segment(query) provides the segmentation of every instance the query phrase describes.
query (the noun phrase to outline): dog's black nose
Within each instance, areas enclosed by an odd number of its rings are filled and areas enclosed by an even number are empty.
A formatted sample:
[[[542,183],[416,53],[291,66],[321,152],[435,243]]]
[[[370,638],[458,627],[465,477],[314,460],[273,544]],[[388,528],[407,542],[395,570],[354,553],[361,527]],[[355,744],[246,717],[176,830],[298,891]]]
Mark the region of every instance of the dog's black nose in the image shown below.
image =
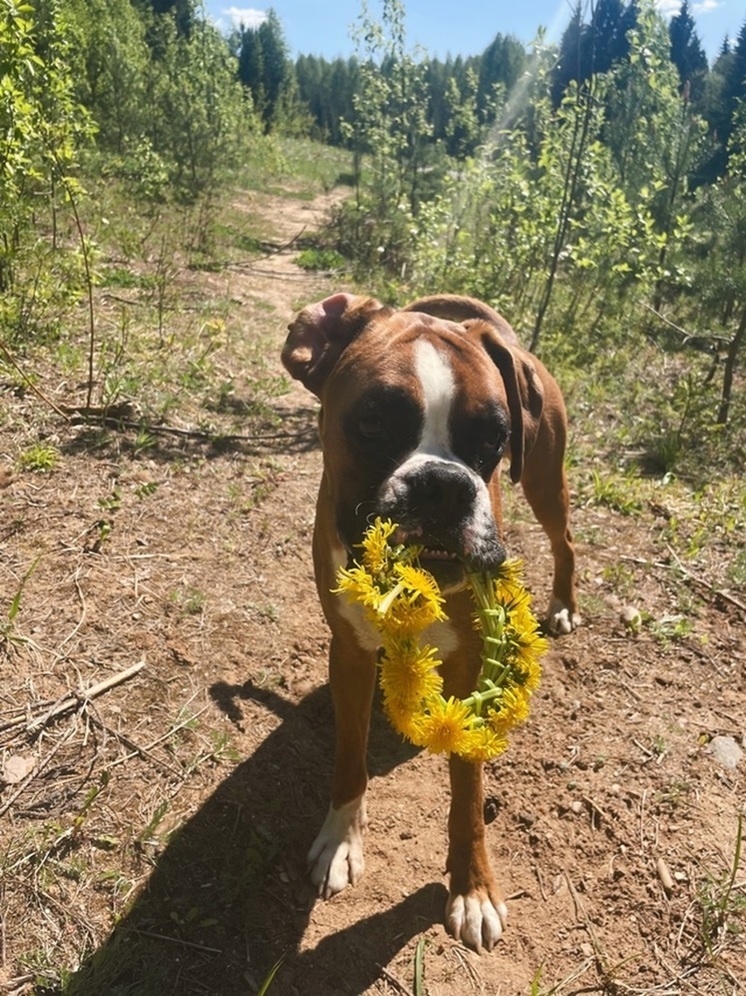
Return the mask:
[[[438,463],[421,467],[408,476],[408,503],[411,510],[421,519],[450,522],[459,521],[471,511],[476,498],[476,487],[473,478],[464,470],[454,464]]]

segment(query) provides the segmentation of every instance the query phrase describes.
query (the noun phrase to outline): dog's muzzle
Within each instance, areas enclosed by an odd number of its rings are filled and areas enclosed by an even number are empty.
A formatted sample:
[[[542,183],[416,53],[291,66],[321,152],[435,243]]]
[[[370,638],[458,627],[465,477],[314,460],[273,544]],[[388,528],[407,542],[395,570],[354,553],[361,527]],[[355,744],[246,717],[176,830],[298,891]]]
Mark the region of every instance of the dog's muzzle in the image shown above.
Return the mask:
[[[466,571],[489,571],[499,566],[507,555],[498,535],[485,482],[467,467],[454,461],[433,458],[400,467],[382,487],[379,498],[380,514],[399,525],[398,542],[423,546],[420,562],[436,577],[441,587],[450,588],[462,584]]]

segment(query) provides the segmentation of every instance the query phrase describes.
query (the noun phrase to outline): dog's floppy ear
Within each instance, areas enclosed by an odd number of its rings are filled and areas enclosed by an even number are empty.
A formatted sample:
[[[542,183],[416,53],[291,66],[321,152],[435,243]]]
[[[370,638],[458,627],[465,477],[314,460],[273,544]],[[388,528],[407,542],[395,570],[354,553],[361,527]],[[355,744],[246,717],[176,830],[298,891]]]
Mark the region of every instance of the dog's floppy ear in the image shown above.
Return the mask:
[[[326,379],[344,350],[363,330],[375,314],[385,307],[374,298],[338,293],[302,310],[289,326],[289,331],[281,356],[282,362],[293,378],[302,382],[304,386],[318,396]]]
[[[511,422],[510,445],[510,474],[512,482],[517,483],[522,475],[524,456],[533,446],[538,432],[544,401],[544,388],[530,354],[517,347],[507,345],[492,324],[480,320],[464,322],[465,327],[473,335],[478,335],[483,347],[498,369],[504,382]]]

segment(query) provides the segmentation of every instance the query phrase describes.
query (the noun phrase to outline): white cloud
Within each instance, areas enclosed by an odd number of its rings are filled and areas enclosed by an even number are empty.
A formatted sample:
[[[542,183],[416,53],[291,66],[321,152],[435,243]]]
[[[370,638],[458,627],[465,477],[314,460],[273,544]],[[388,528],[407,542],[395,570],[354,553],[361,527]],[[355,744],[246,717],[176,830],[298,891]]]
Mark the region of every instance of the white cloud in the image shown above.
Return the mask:
[[[718,9],[724,5],[720,0],[695,0],[695,2],[690,2],[690,10],[694,15],[710,13]],[[678,14],[681,7],[681,0],[655,0],[655,7],[665,18],[670,18]]]
[[[229,7],[220,12],[221,14],[227,16],[235,28],[243,27],[249,29],[256,29],[267,19],[268,15],[266,11],[250,8]]]
[[[681,5],[681,0],[655,0],[655,7],[664,17],[669,18],[679,13]]]

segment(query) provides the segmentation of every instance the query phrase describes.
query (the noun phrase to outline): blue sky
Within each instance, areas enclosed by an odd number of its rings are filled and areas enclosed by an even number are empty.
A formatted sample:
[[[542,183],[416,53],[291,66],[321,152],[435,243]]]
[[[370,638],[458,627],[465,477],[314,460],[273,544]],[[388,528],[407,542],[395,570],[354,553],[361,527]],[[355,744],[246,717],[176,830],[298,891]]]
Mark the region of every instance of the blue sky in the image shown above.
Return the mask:
[[[571,15],[573,0],[456,0],[405,0],[408,46],[422,45],[430,55],[443,58],[449,53],[455,55],[480,54],[498,32],[514,35],[526,45],[532,41],[540,24],[546,27],[548,40],[558,41]],[[321,55],[329,59],[354,54],[349,28],[359,16],[361,7],[359,0],[273,0],[267,3],[254,1],[253,6],[243,0],[205,0],[208,13],[225,31],[241,19],[248,27],[258,25],[270,7],[275,8],[293,57],[303,53]],[[694,16],[698,34],[711,62],[727,33],[734,40],[746,18],[746,8],[742,0],[690,0],[690,9]],[[680,7],[680,0],[655,0],[665,16],[672,16]],[[381,4],[376,0],[367,0],[374,17],[380,16]]]

